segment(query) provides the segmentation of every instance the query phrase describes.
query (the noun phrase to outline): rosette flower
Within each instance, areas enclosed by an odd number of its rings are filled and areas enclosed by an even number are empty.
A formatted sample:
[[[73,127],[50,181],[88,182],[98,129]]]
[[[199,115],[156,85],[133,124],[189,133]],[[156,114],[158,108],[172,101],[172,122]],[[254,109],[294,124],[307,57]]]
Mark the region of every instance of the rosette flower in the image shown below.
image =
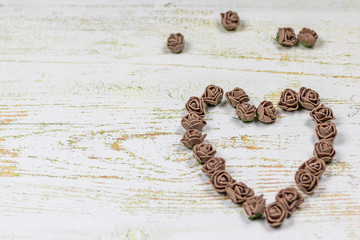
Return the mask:
[[[236,105],[244,102],[248,102],[249,100],[249,98],[245,91],[241,88],[237,87],[230,91],[225,93],[225,95],[232,107],[236,107]]]
[[[240,23],[240,19],[238,16],[237,12],[229,11],[225,13],[221,13],[221,22],[224,28],[228,30],[234,30],[238,27]]]
[[[233,182],[235,183],[228,184],[225,189],[227,194],[232,200],[235,203],[242,203],[248,199],[254,196],[254,191],[250,188],[244,183],[240,182]]]
[[[214,157],[209,160],[203,165],[202,170],[206,175],[211,176],[215,171],[220,170],[225,170],[225,159],[218,157]]]
[[[225,193],[226,189],[226,186],[231,183],[234,183],[235,181],[230,175],[229,173],[224,170],[216,170],[211,176],[210,181],[216,191],[220,193]]]
[[[307,194],[312,194],[315,190],[317,188],[318,182],[318,177],[315,176],[311,174],[308,170],[309,169],[301,169],[297,171],[295,175],[295,181],[300,190]]]
[[[298,93],[291,89],[285,89],[281,94],[278,106],[284,110],[289,111],[293,111],[297,110],[299,106],[299,102]]]
[[[183,50],[185,45],[184,37],[181,33],[177,33],[175,34],[170,34],[170,35],[167,40],[167,47],[174,53],[179,53]]]
[[[204,100],[195,96],[191,96],[193,97],[190,97],[185,106],[188,112],[193,112],[200,116],[200,117],[204,117],[205,113],[205,105]]]
[[[304,169],[305,169],[311,173],[313,175],[317,177],[319,177],[324,173],[326,169],[326,165],[324,161],[316,157],[313,157],[303,163],[299,168],[299,170]]]
[[[276,201],[268,205],[265,210],[265,217],[269,225],[273,227],[279,227],[288,215],[288,213],[287,209],[282,202],[280,202]]]
[[[326,163],[330,163],[332,160],[336,152],[331,141],[326,139],[324,140],[320,140],[319,142],[315,143],[313,152],[314,156],[322,160]]]
[[[242,102],[244,103],[237,104],[236,107],[236,113],[239,118],[244,122],[246,122],[253,121],[254,119],[256,110],[256,106],[250,104],[246,102]]]
[[[196,145],[195,146],[193,149],[193,154],[194,156],[199,162],[204,163],[208,161],[210,159],[216,154],[216,151],[211,144],[210,144],[201,143]]]
[[[280,45],[287,46],[294,46],[297,42],[296,35],[293,29],[291,28],[279,28],[278,31],[276,39]]]
[[[318,36],[316,32],[315,31],[308,28],[303,28],[299,33],[297,36],[300,43],[305,47],[312,47],[316,42],[318,38]]]
[[[261,217],[262,214],[264,213],[266,201],[267,200],[263,199],[263,195],[262,194],[258,196],[254,196],[251,198],[247,199],[243,205],[244,210],[251,220]]]
[[[203,135],[200,131],[195,129],[192,129],[185,132],[182,139],[181,138],[181,143],[183,143],[186,147],[191,148],[192,148],[197,144],[202,143],[207,135],[205,134]]]
[[[334,123],[330,122],[327,122],[323,123],[317,124],[315,131],[316,131],[316,134],[319,140],[328,140],[333,141],[335,138],[337,134],[337,131],[336,126]]]
[[[183,127],[187,130],[195,129],[201,131],[203,127],[207,124],[207,122],[197,114],[193,112],[190,112],[182,118],[181,123]]]
[[[325,105],[322,104],[312,110],[310,113],[310,116],[318,123],[323,123],[331,120],[334,119],[333,113],[331,108],[325,106]]]
[[[214,106],[218,104],[221,100],[223,97],[224,92],[222,88],[215,85],[210,85],[208,86],[207,86],[202,96],[202,98],[206,104],[212,105]]]
[[[309,88],[303,87],[301,87],[299,93],[299,102],[302,107],[306,109],[311,110],[317,107],[320,103],[320,98],[319,94],[315,91]]]
[[[279,191],[276,196],[276,201],[281,202],[282,202],[288,211],[289,215],[289,216],[294,213],[295,209],[299,207],[304,201],[304,199],[299,191],[295,188],[286,188]]]
[[[256,112],[257,115],[259,120],[262,122],[267,123],[274,123],[277,117],[277,111],[274,107],[271,101],[264,101],[259,104],[259,105]]]

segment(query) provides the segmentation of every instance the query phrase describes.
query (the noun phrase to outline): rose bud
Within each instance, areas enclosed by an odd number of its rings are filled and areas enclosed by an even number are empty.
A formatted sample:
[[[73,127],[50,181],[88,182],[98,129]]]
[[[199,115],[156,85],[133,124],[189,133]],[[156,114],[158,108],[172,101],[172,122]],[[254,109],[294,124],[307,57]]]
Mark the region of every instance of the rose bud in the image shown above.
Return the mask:
[[[188,112],[193,112],[197,114],[201,117],[203,117],[205,114],[205,105],[204,100],[194,96],[191,96],[185,106]]]
[[[264,212],[266,206],[265,205],[266,200],[264,199],[263,198],[263,194],[259,195],[261,196],[254,196],[246,200],[246,201],[243,205],[244,210],[251,220],[253,220],[261,217]]]
[[[295,175],[295,181],[300,190],[307,194],[312,194],[317,187],[318,183],[318,177],[317,177],[313,175],[306,169],[301,169],[297,171]]]
[[[325,105],[322,104],[312,110],[310,113],[310,116],[318,123],[323,123],[328,121],[334,119],[333,113],[331,108],[325,106]]]
[[[225,170],[225,159],[218,157],[214,157],[209,160],[203,165],[202,170],[206,175],[211,176],[215,171],[220,170]]]
[[[303,87],[301,87],[299,93],[299,102],[302,107],[306,109],[311,110],[317,107],[320,103],[320,98],[319,94],[315,91],[309,88]]]
[[[202,98],[206,104],[212,105],[214,106],[218,104],[221,100],[223,96],[224,92],[222,88],[215,85],[210,85],[206,87],[205,91],[202,96]]]
[[[237,12],[235,12],[229,11],[225,13],[221,13],[221,22],[224,28],[228,30],[234,30],[238,27],[240,23],[240,19],[238,16]]]
[[[227,194],[232,200],[235,203],[242,203],[248,199],[254,196],[254,191],[250,188],[244,183],[240,182],[236,182],[234,183],[228,184],[225,189]]]
[[[225,189],[228,184],[233,183],[236,181],[231,177],[229,173],[224,170],[216,170],[211,176],[210,181],[216,191],[220,193],[225,193],[226,190]]]
[[[187,130],[195,129],[201,131],[203,127],[207,124],[205,120],[195,113],[193,112],[191,112],[182,118],[181,123],[183,127]]]
[[[276,196],[276,201],[278,202],[282,202],[288,211],[289,215],[290,216],[295,210],[297,208],[304,202],[304,199],[299,191],[295,188],[286,188],[279,191]]]
[[[303,28],[299,33],[297,36],[300,43],[305,47],[312,47],[315,43],[317,41],[318,37],[317,33],[315,31],[308,28]]]
[[[322,160],[326,163],[330,163],[332,160],[336,152],[331,141],[329,140],[320,140],[319,142],[315,143],[313,152],[314,156]]]
[[[184,38],[184,37],[181,33],[178,33],[174,34],[170,34],[170,35],[167,40],[167,47],[174,53],[180,53],[184,48],[185,43]]]
[[[326,169],[326,165],[324,161],[316,157],[313,157],[303,163],[299,168],[299,170],[304,169],[305,169],[311,173],[313,175],[317,177],[319,177],[324,173]]]
[[[210,144],[201,143],[196,145],[195,146],[193,149],[193,154],[196,159],[201,163],[205,163],[206,162],[210,159],[216,154],[216,150],[214,150],[212,145]]]
[[[332,141],[334,140],[337,134],[337,131],[336,126],[334,123],[330,122],[327,122],[323,123],[317,124],[316,129],[316,134],[319,140],[323,140],[324,139]]]
[[[272,102],[268,101],[264,101],[259,104],[259,105],[256,112],[257,114],[258,119],[262,122],[267,123],[274,123],[277,117],[277,111],[273,106]]]
[[[181,143],[183,143],[186,147],[191,148],[192,148],[197,144],[202,143],[207,135],[206,134],[202,135],[203,134],[199,131],[200,130],[192,129],[185,132],[182,139],[181,138]]]
[[[236,107],[236,113],[239,118],[244,122],[253,121],[255,116],[256,108],[255,106],[250,104],[246,102],[242,102],[244,103],[237,104]]]
[[[249,98],[245,91],[242,89],[237,87],[230,91],[225,93],[225,95],[232,107],[236,107],[236,105],[240,103],[247,102],[249,101]]]
[[[288,212],[286,208],[282,202],[280,202],[276,201],[268,205],[265,210],[265,217],[269,225],[273,227],[279,227],[287,216],[288,216]]]
[[[285,89],[281,94],[278,106],[284,110],[289,111],[293,111],[297,110],[299,106],[298,107],[299,102],[298,97],[298,93],[291,89]]]
[[[296,35],[293,29],[291,28],[279,28],[278,31],[276,39],[280,45],[287,46],[294,46],[297,42]]]

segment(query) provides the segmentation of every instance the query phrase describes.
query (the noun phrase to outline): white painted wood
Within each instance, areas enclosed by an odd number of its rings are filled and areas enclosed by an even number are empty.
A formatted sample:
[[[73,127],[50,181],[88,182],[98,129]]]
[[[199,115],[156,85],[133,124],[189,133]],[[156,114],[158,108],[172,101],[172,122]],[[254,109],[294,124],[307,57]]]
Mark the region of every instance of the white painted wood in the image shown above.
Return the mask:
[[[232,239],[353,239],[360,238],[360,185],[359,143],[360,121],[360,36],[359,5],[357,0],[332,2],[326,1],[177,1],[173,2],[161,1],[33,1],[2,1],[0,8],[0,197],[0,239],[223,239],[225,235]],[[262,220],[252,222],[248,220],[242,208],[232,203],[230,199],[214,191],[190,152],[179,142],[184,131],[178,122],[185,113],[184,104],[191,95],[200,96],[207,84],[215,83],[227,91],[237,86],[244,88],[249,94],[254,105],[265,99],[276,103],[283,88],[311,87],[319,92],[325,104],[334,110],[339,134],[335,142],[336,158],[328,167],[314,195],[305,197],[305,204],[279,229],[272,229]],[[277,191],[284,187],[295,186],[293,176],[298,166],[312,156],[312,149],[315,142],[314,123],[305,110],[292,113],[279,112],[281,116],[274,125],[265,125],[258,123],[244,124],[235,118],[235,112],[224,100],[217,108],[210,108],[204,132],[208,134],[206,141],[213,144],[221,157],[227,158],[228,170],[237,180],[246,182],[257,194],[264,193],[268,203],[272,202]],[[297,33],[303,26],[315,29],[321,38],[313,49],[306,49],[301,46],[289,49],[280,47],[273,39],[279,26],[292,26]],[[220,25],[220,11],[237,10],[241,19],[241,26],[236,32],[227,32]],[[173,32],[183,32],[187,47],[182,54],[172,54],[165,48],[166,37]]]

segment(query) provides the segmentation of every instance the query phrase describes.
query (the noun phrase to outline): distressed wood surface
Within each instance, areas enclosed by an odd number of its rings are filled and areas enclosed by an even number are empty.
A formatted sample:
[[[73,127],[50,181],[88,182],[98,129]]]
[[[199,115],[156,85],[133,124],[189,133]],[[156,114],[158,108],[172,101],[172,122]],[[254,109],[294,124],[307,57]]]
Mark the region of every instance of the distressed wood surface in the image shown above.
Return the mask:
[[[360,103],[360,7],[357,0],[339,1],[204,1],[83,1],[36,1],[17,0],[0,2],[0,13],[0,239],[224,239],[224,234],[231,239],[360,239],[360,165],[359,161]],[[191,95],[200,96],[207,84],[219,84],[226,92],[237,86],[246,89],[255,105],[265,99],[277,103],[281,91],[285,88],[309,87],[318,91],[324,103],[333,109],[339,133],[334,145],[338,154],[329,166],[313,196],[306,196],[303,206],[278,229],[272,229],[262,220],[252,222],[248,220],[242,208],[232,203],[229,198],[214,191],[190,152],[179,142],[184,131],[179,121],[185,113],[184,104]],[[280,110],[278,120],[272,126],[258,123],[245,124],[235,118],[235,111],[223,100],[219,107],[208,109],[204,131],[208,136],[206,141],[214,145],[219,155],[227,160],[228,170],[238,181],[244,181],[259,194],[263,193],[270,204],[280,188],[295,186],[293,176],[298,166],[312,156],[313,145],[316,141],[313,122],[305,110],[289,113]],[[301,47],[281,48],[273,39],[279,26],[292,26],[297,33],[303,26],[315,29],[321,38],[312,50]],[[230,9],[238,11],[242,24],[236,32],[227,32],[220,26],[219,13]],[[181,32],[185,35],[186,49],[182,54],[172,54],[165,48],[166,37],[173,32]]]

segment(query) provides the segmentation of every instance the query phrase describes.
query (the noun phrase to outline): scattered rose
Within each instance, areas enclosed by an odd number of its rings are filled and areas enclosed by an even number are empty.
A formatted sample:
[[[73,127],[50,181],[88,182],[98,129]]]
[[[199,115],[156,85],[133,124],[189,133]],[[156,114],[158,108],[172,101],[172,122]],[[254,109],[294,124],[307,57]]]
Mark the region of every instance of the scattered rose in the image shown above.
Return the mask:
[[[211,176],[215,171],[220,170],[225,170],[225,159],[218,157],[214,157],[209,160],[203,165],[202,170],[206,175]]]
[[[313,157],[303,163],[299,168],[299,170],[304,169],[308,170],[311,174],[317,177],[319,177],[324,173],[326,169],[326,165],[324,161],[316,157]]]
[[[277,40],[279,44],[286,46],[294,46],[296,43],[297,42],[296,35],[293,29],[291,28],[279,28],[278,31],[276,39]]]
[[[255,120],[254,119],[254,118],[256,110],[256,106],[250,104],[246,102],[242,102],[244,103],[237,104],[236,107],[236,113],[239,118],[243,121],[246,122]]]
[[[185,43],[184,38],[184,37],[181,33],[178,33],[174,34],[170,34],[170,35],[167,40],[167,47],[174,53],[180,53],[184,48]]]
[[[223,96],[224,92],[222,88],[215,85],[210,85],[208,86],[207,86],[202,96],[202,98],[206,104],[213,105],[215,106],[216,105],[220,102]]]
[[[337,134],[337,131],[336,126],[334,123],[330,122],[327,122],[323,123],[317,124],[316,129],[316,134],[319,140],[328,140],[333,141],[335,138]]]
[[[195,96],[191,96],[193,97],[190,97],[185,106],[188,112],[193,112],[197,114],[201,117],[203,117],[205,114],[205,105],[204,100],[199,98]]]
[[[220,193],[225,193],[226,186],[231,183],[234,183],[235,181],[230,175],[229,173],[224,170],[216,170],[211,176],[210,181],[216,191]]]
[[[244,183],[240,182],[233,182],[235,183],[228,184],[226,187],[226,192],[230,198],[231,198],[234,203],[242,203],[248,199],[254,196],[254,191],[250,188]]]
[[[299,41],[303,46],[308,47],[312,47],[315,43],[317,41],[318,37],[317,33],[315,31],[308,28],[303,28],[299,33],[297,36]]]
[[[193,112],[191,112],[182,118],[181,123],[183,127],[187,130],[195,129],[201,131],[202,129],[207,123],[205,120],[195,113]]]
[[[288,211],[289,215],[290,216],[295,210],[297,208],[304,202],[304,199],[299,191],[295,188],[286,188],[279,191],[276,196],[276,201],[281,202],[282,202]]]
[[[256,112],[260,121],[266,123],[274,123],[277,117],[277,111],[273,106],[272,102],[268,101],[264,101],[259,104],[259,105]]]
[[[322,160],[326,163],[330,163],[332,160],[336,152],[331,141],[329,140],[320,140],[319,142],[315,143],[313,152],[314,156]]]
[[[300,190],[307,194],[312,194],[317,187],[318,183],[318,177],[315,176],[311,174],[308,170],[309,169],[301,169],[297,171],[295,175],[295,181]]]
[[[280,202],[276,201],[268,205],[265,210],[265,217],[269,225],[273,227],[279,227],[287,216],[288,216],[288,212],[286,208],[282,202]]]
[[[234,30],[239,26],[240,22],[240,18],[239,18],[237,13],[235,12],[229,11],[225,13],[221,13],[221,22],[224,28],[228,30]]]
[[[266,200],[264,199],[262,194],[259,196],[254,196],[251,198],[247,199],[245,203],[243,205],[244,210],[251,220],[261,217],[261,216],[264,212],[266,206],[265,205]]]
[[[186,147],[191,148],[192,148],[197,144],[202,143],[207,135],[206,134],[202,135],[203,134],[199,131],[200,130],[192,129],[185,132],[182,139],[181,138],[181,143],[183,143]]]
[[[317,107],[320,103],[320,98],[319,94],[315,91],[309,88],[303,87],[301,87],[299,93],[299,102],[302,107],[306,109],[311,110]]]
[[[230,91],[225,93],[225,95],[232,107],[236,107],[236,105],[240,103],[247,102],[249,101],[249,97],[248,96],[244,90],[238,87],[237,87]]]
[[[208,161],[210,159],[216,154],[216,150],[214,150],[212,145],[210,144],[201,143],[196,145],[195,146],[193,149],[193,154],[194,156],[199,162],[204,163]]]
[[[281,94],[278,106],[284,110],[289,111],[293,111],[297,110],[299,106],[298,107],[299,102],[298,97],[298,93],[291,89],[285,89]]]
[[[314,120],[318,123],[323,123],[328,121],[334,119],[333,113],[331,108],[325,106],[325,105],[322,104],[312,110],[310,113],[310,116],[314,118]]]

